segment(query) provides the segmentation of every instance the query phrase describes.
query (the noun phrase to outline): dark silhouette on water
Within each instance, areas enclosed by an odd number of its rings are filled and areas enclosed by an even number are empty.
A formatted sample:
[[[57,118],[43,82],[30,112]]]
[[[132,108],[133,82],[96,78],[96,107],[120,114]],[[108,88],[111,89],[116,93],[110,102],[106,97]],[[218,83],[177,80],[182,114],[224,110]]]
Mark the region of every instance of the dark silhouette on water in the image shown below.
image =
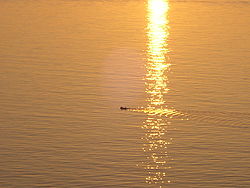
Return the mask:
[[[135,108],[124,107],[120,107],[120,110],[126,110],[133,109],[137,109]]]
[[[126,110],[130,108],[124,107],[120,107],[120,110]]]

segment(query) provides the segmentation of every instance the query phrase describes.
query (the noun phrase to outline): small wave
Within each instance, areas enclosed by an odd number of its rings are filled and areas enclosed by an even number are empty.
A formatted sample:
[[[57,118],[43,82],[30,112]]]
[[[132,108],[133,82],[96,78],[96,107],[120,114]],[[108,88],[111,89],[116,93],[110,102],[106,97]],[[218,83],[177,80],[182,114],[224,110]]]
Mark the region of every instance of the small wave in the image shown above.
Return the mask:
[[[219,126],[232,127],[239,128],[250,128],[250,113],[232,112],[226,112],[206,111],[200,111],[190,110],[183,113],[187,114],[188,119],[192,120],[193,121],[206,122],[215,124]]]
[[[199,122],[205,122],[214,124],[220,126],[230,127],[241,128],[250,128],[250,113],[238,112],[231,112],[209,111],[188,110],[184,111],[178,111],[174,109],[162,108],[145,108],[142,107],[138,108],[132,108],[127,111],[140,112],[146,113],[149,116],[158,116],[162,118],[177,120],[187,120]]]

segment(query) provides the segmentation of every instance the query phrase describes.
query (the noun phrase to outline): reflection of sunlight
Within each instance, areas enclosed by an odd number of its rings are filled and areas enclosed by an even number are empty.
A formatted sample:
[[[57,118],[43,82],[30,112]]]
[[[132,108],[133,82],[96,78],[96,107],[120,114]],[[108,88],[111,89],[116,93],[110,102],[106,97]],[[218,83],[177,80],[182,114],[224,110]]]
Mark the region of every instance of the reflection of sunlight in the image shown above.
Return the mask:
[[[149,95],[148,100],[149,100],[148,107],[155,108],[160,105],[163,105],[165,102],[162,95],[168,91],[167,84],[167,76],[163,74],[169,68],[170,64],[167,60],[166,56],[168,51],[167,46],[167,39],[169,34],[168,29],[168,22],[167,15],[169,7],[168,1],[164,0],[149,0],[148,3],[148,47],[147,54],[148,62],[146,66],[147,70],[146,80],[146,91]]]
[[[148,115],[154,116],[154,115],[167,117],[171,119],[175,117],[177,117],[177,119],[179,119],[183,120],[184,117],[185,119],[185,114],[180,112],[173,109],[161,108],[138,108],[134,109],[129,109],[129,111],[139,112],[143,112],[147,114]]]
[[[167,16],[169,8],[169,4],[167,0],[148,0],[148,28],[147,32],[148,40],[147,59],[146,68],[147,72],[145,80],[147,99],[147,107],[144,109],[136,109],[147,114],[147,118],[143,124],[143,128],[145,131],[145,135],[142,139],[144,140],[143,150],[147,156],[146,161],[142,163],[143,168],[145,169],[147,173],[146,182],[150,184],[159,184],[160,187],[166,183],[170,183],[167,173],[170,168],[169,161],[171,161],[167,148],[172,139],[166,134],[168,125],[167,119],[180,114],[173,109],[167,109],[164,95],[169,91],[168,85],[167,72],[170,66],[169,60],[167,55],[168,51],[167,44],[168,34],[169,36],[168,27],[168,21]],[[163,119],[162,116],[168,117]]]

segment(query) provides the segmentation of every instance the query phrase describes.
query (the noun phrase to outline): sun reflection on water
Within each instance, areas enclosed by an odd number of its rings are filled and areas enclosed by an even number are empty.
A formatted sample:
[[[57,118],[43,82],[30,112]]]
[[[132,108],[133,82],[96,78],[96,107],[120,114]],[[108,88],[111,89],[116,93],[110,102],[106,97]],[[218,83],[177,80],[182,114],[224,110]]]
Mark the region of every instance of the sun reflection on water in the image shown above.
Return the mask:
[[[156,184],[160,187],[172,182],[169,173],[171,167],[170,162],[172,159],[168,151],[169,146],[172,141],[168,131],[171,123],[169,119],[175,118],[179,119],[183,117],[183,113],[179,112],[172,108],[168,107],[165,98],[169,90],[168,81],[168,74],[171,64],[168,54],[169,50],[168,51],[169,23],[168,17],[169,5],[168,0],[148,0],[148,11],[147,18],[148,22],[147,29],[147,36],[148,40],[147,45],[147,60],[145,65],[146,69],[145,82],[145,91],[147,96],[146,101],[146,107],[136,108],[128,108],[129,111],[143,112],[147,115],[146,119],[143,123],[142,127],[145,131],[145,135],[142,137],[143,143],[143,148],[146,158],[141,164],[142,168],[144,168],[146,172],[146,182],[149,184]]]
[[[170,65],[167,54],[168,50],[167,45],[167,39],[169,34],[168,29],[168,23],[167,14],[169,9],[169,5],[167,0],[148,0],[148,33],[147,31],[148,40],[147,60],[146,68],[147,72],[146,77],[146,92],[148,95],[148,107],[152,109],[153,108],[158,108],[165,103],[163,96],[163,94],[168,92],[167,81],[167,77],[165,73],[169,69]]]
[[[147,71],[145,81],[146,90],[145,91],[147,95],[147,108],[142,110],[147,114],[147,118],[143,124],[143,129],[145,129],[145,134],[143,138],[144,141],[143,150],[148,158],[141,164],[147,173],[146,182],[150,184],[159,184],[160,186],[166,183],[170,183],[167,172],[172,167],[168,164],[171,159],[167,149],[172,139],[167,136],[167,128],[169,124],[166,118],[162,119],[162,115],[169,117],[179,114],[175,110],[167,108],[166,102],[164,96],[169,90],[167,73],[171,65],[168,56],[168,45],[167,40],[169,35],[168,20],[168,16],[169,4],[167,0],[148,0],[148,23],[147,34],[148,38],[147,57],[146,69]]]

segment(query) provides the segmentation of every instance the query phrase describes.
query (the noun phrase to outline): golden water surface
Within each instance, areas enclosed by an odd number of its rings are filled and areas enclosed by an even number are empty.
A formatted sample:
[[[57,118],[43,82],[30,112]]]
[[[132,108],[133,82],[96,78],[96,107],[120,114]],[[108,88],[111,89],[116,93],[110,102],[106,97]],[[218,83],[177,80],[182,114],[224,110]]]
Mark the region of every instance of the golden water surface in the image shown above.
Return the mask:
[[[62,0],[13,0],[0,2],[0,172],[0,188],[62,187],[111,188],[134,187],[138,188],[153,187],[193,188],[242,187],[250,187],[250,167],[249,146],[250,140],[249,61],[250,53],[249,20],[250,4],[248,0],[198,0],[185,1],[173,0],[86,0],[82,1]],[[120,105],[133,108],[129,110],[120,110]]]

